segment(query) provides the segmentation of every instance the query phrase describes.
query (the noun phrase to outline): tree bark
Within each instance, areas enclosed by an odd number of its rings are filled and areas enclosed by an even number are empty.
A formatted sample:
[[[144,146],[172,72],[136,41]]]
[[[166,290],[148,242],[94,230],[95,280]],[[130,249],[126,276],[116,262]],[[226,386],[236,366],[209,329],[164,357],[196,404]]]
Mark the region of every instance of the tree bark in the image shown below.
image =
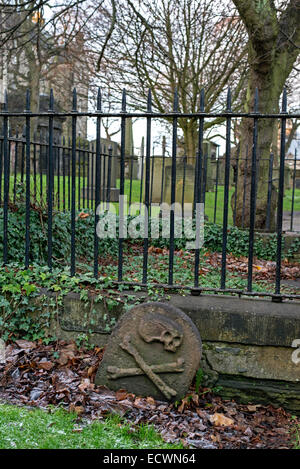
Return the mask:
[[[253,111],[255,89],[258,88],[259,100],[258,112],[267,113],[277,113],[279,109],[279,100],[286,81],[292,69],[299,52],[298,44],[300,39],[300,0],[291,0],[279,19],[274,4],[272,0],[265,0],[261,2],[254,0],[233,0],[246,26],[249,38],[249,62],[250,68],[245,111]],[[257,159],[257,188],[256,211],[256,229],[265,229],[267,209],[267,199],[269,160],[271,150],[277,157],[277,144],[278,122],[273,119],[260,119],[258,126]],[[251,182],[251,163],[247,168],[246,174],[245,162],[246,148],[248,148],[250,160],[252,156],[253,138],[253,119],[243,119],[241,126],[241,157],[239,165],[239,181],[237,189],[237,202],[236,225],[241,227],[243,216],[243,200],[245,200],[244,215],[244,226],[249,226]],[[275,229],[276,191],[274,187],[271,208],[271,229]],[[231,202],[233,207],[234,195]]]
[[[182,119],[182,126],[184,142],[184,151],[187,158],[187,163],[195,166],[195,160],[198,148],[197,149],[198,141],[198,125],[196,120],[192,120]]]

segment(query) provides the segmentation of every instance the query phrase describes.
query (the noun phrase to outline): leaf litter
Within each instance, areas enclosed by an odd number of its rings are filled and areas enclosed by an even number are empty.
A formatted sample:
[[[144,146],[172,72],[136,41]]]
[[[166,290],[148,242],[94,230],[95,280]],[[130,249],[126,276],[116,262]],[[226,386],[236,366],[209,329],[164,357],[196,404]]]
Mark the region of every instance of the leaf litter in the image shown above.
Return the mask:
[[[252,403],[244,406],[232,400],[223,400],[209,389],[201,387],[197,394],[192,386],[190,393],[177,404],[154,400],[152,397],[139,397],[122,390],[114,392],[102,386],[95,386],[94,379],[103,355],[103,349],[96,347],[92,350],[79,349],[74,342],[60,341],[46,345],[41,342],[30,342],[22,339],[8,345],[6,351],[6,363],[0,363],[0,399],[15,404],[46,409],[50,406],[60,406],[77,414],[79,423],[83,418],[88,421],[101,420],[111,413],[116,413],[131,423],[133,431],[137,425],[148,423],[153,425],[166,442],[182,442],[185,447],[194,448],[225,449],[248,449],[252,448],[269,449],[288,449],[293,447],[293,432],[300,420],[295,419],[283,409]]]

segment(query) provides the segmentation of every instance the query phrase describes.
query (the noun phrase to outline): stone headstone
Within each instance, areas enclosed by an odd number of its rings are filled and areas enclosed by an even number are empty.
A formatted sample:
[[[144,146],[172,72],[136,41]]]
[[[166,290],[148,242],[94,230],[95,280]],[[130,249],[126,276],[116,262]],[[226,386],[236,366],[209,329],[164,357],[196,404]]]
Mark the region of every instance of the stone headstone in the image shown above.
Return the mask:
[[[97,373],[95,383],[99,385],[104,385],[113,390],[124,389],[139,396],[151,396],[157,399],[176,400],[185,395],[199,367],[201,355],[201,341],[199,333],[196,327],[189,317],[179,309],[167,304],[156,302],[143,304],[133,307],[121,317],[111,336],[104,354],[103,359]]]

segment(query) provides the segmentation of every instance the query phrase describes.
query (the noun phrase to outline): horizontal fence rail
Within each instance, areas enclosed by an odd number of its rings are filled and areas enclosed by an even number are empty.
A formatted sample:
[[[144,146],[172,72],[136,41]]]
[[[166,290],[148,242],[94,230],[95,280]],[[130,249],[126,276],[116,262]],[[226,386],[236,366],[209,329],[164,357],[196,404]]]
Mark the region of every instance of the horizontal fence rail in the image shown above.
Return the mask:
[[[10,212],[23,200],[25,208],[24,264],[25,269],[35,260],[31,244],[31,212],[38,209],[47,213],[47,261],[49,268],[53,269],[53,244],[55,240],[54,222],[57,211],[70,215],[70,251],[69,267],[71,276],[76,275],[78,264],[76,231],[78,219],[93,216],[94,223],[92,271],[95,277],[99,276],[101,239],[96,228],[102,223],[101,213],[118,213],[118,255],[116,283],[145,287],[150,284],[148,280],[150,243],[148,234],[153,218],[162,223],[167,219],[162,204],[172,205],[168,213],[168,282],[154,284],[165,289],[188,289],[194,294],[205,292],[254,296],[267,296],[279,301],[285,298],[300,299],[300,295],[281,292],[282,233],[299,231],[295,208],[298,179],[297,150],[292,157],[286,157],[286,124],[288,119],[300,118],[300,113],[287,113],[286,94],[284,90],[281,113],[268,114],[258,113],[258,95],[256,91],[253,113],[238,113],[231,110],[231,93],[228,89],[226,110],[222,112],[205,112],[204,91],[201,92],[199,112],[192,114],[179,112],[178,96],[175,91],[173,112],[162,113],[152,112],[152,99],[150,90],[146,112],[128,112],[125,91],[122,96],[121,112],[103,113],[101,94],[99,89],[96,110],[92,112],[78,112],[76,90],[74,90],[71,112],[54,112],[54,98],[51,90],[48,112],[30,112],[30,94],[26,95],[26,110],[22,112],[8,112],[7,96],[0,117],[0,209],[3,222],[2,257],[4,265],[9,262]],[[194,279],[192,286],[174,282],[174,265],[176,261],[176,225],[179,213],[183,220],[189,219],[196,228],[196,238],[201,230],[197,209],[199,205],[204,205],[204,217],[207,222],[222,225],[222,248],[220,264],[220,285],[211,287],[201,286],[200,268],[202,251],[198,245],[191,251],[194,257],[193,273]],[[260,164],[266,164],[269,170],[265,196],[267,203],[264,232],[269,233],[272,223],[272,205],[276,198],[276,274],[274,291],[253,291],[253,268],[255,252],[257,185]],[[247,287],[243,289],[227,288],[228,232],[230,226],[236,225],[238,207],[243,215],[239,227],[249,233]],[[123,277],[126,263],[126,231],[124,227],[125,219],[139,215],[144,225],[141,262],[141,278],[129,281]],[[257,145],[260,119],[277,119],[280,123],[279,166],[272,152],[267,158],[260,158]],[[223,158],[218,151],[212,156],[204,145],[204,120],[214,117],[224,118],[226,127],[226,150]],[[232,153],[231,142],[232,122],[234,118],[250,118],[253,122],[253,145],[243,153]],[[138,156],[128,152],[126,145],[126,119],[143,118],[146,128],[146,148]],[[197,151],[193,156],[178,150],[178,118],[196,120],[198,124]],[[172,129],[170,153],[155,154],[151,149],[153,119],[167,119]],[[104,145],[101,135],[101,122],[104,117],[120,119],[121,141],[119,145],[113,142]],[[90,142],[80,137],[77,124],[82,116],[95,118],[95,140]],[[57,135],[55,121],[59,117],[70,118],[71,130],[69,137]],[[36,130],[37,118],[47,119],[46,132]],[[288,209],[283,205],[284,195],[289,191]],[[243,201],[237,199],[238,189],[242,185]],[[15,128],[9,124],[17,119],[22,123]],[[241,163],[244,171],[240,173]],[[248,192],[250,200],[245,199]]]

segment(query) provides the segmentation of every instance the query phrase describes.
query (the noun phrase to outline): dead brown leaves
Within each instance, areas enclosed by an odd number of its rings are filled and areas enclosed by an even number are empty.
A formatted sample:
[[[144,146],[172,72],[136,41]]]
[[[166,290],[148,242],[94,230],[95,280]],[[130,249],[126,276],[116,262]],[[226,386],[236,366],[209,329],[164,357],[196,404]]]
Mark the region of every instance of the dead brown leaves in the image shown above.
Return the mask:
[[[253,277],[257,280],[269,280],[273,281],[275,279],[276,271],[276,261],[259,260],[255,258],[253,265]],[[226,269],[231,272],[240,273],[242,277],[246,278],[248,271],[248,258],[242,256],[238,258],[228,253],[226,260],[227,260]],[[281,279],[290,279],[294,280],[300,277],[300,265],[291,264],[283,260],[281,268]],[[206,259],[206,263],[215,268],[219,268],[221,264],[221,260],[222,256],[221,253],[207,253]]]
[[[82,219],[86,219],[86,218],[90,217],[90,214],[85,212],[81,212],[78,214],[78,218]]]
[[[253,276],[255,280],[261,280],[274,281],[276,274],[276,262],[254,258],[253,267]],[[226,255],[226,268],[229,272],[238,273],[244,278],[246,278],[248,273],[248,258],[244,256],[236,257],[229,253]],[[205,263],[199,268],[199,274],[204,276],[212,269],[220,269],[222,258],[222,254],[217,252],[206,252],[204,255]],[[290,264],[287,260],[283,260],[281,266],[281,279],[295,280],[300,278],[300,264]],[[165,255],[168,256],[170,250],[157,247],[150,246],[147,252],[153,256]],[[178,251],[175,251],[175,255],[184,259],[188,262],[194,262],[194,257],[188,252],[182,250]]]
[[[98,347],[91,351],[79,350],[74,342],[60,342],[47,345],[21,340],[7,346],[7,361],[5,365],[0,364],[0,398],[14,403],[45,408],[49,405],[59,405],[77,414],[78,418],[84,417],[90,420],[100,420],[110,413],[116,413],[127,418],[133,427],[142,423],[153,424],[167,442],[182,442],[186,447],[207,448],[285,448],[292,446],[290,431],[294,425],[289,414],[283,410],[257,404],[240,405],[233,401],[225,401],[211,393],[210,389],[201,389],[199,393],[192,392],[176,405],[164,402],[156,401],[151,397],[142,398],[122,390],[114,392],[102,386],[95,386],[94,379],[104,351]]]

